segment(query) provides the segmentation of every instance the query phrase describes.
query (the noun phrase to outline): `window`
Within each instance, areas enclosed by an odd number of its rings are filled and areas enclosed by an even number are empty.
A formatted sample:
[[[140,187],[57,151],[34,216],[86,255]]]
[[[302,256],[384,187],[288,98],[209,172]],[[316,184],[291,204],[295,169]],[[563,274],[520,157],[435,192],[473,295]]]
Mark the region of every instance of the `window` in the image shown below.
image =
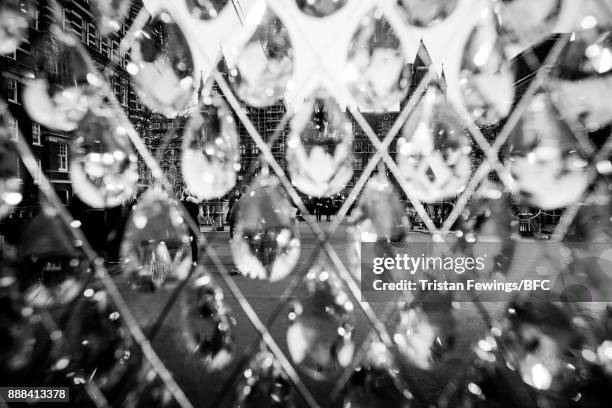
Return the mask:
[[[58,163],[59,167],[58,167],[60,171],[68,171],[68,151],[67,144],[63,143],[60,143],[58,147]]]
[[[18,121],[17,119],[13,118],[9,118],[8,125],[9,123],[9,132],[11,139],[18,141],[19,140]]]
[[[9,102],[12,102],[17,103],[18,101],[18,89],[17,80],[8,78],[8,93],[7,97]]]
[[[36,162],[37,166],[35,170],[34,178],[34,182],[37,183],[41,182],[40,181],[41,176],[42,172],[42,163],[40,159],[36,159]]]
[[[41,145],[41,131],[40,124],[36,123],[32,123],[32,143],[36,145]]]

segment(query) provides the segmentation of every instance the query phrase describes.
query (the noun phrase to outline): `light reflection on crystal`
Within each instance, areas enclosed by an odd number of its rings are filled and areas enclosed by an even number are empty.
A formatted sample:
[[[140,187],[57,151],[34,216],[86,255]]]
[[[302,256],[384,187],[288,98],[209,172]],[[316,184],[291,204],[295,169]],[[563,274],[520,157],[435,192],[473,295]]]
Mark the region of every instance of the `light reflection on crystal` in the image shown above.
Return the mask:
[[[181,110],[190,102],[194,92],[194,73],[192,55],[186,39],[179,25],[175,23],[167,12],[164,11],[137,33],[135,41],[131,49],[131,61],[126,67],[126,71],[132,75],[140,100],[148,107],[153,110],[157,110],[169,115],[174,115]]]
[[[376,242],[382,245],[386,253],[395,252],[390,242],[396,242],[404,240],[410,228],[410,224],[399,196],[391,181],[384,175],[379,173],[373,176],[366,185],[356,207],[351,213],[350,227],[346,230],[349,238],[348,255],[350,270],[358,280],[361,276],[361,242]]]
[[[24,106],[32,119],[48,128],[65,131],[73,131],[90,107],[98,107],[101,103],[99,93],[100,81],[95,73],[89,72],[88,65],[79,53],[74,37],[54,31],[48,35],[47,40],[38,45],[33,51],[37,63],[34,78],[27,83],[23,96]]]
[[[289,35],[283,23],[265,3],[265,1],[259,0],[253,7],[247,19],[249,25],[246,30],[251,30],[250,38],[234,51],[234,55],[230,65],[229,76],[230,82],[234,90],[241,99],[250,105],[256,107],[267,107],[282,98],[292,75],[294,70],[294,53]]]
[[[581,336],[574,326],[568,313],[560,307],[552,303],[534,301],[536,302],[514,302],[509,305],[506,317],[501,323],[500,337],[496,340],[502,344],[505,359],[511,368],[516,370],[525,383],[538,390],[560,391],[571,385],[575,380],[577,361],[573,355],[572,350],[579,347],[581,343]]]
[[[186,0],[186,4],[188,9],[192,16],[198,19],[205,20],[210,20],[216,18],[221,11],[225,8],[229,0]]]
[[[580,198],[588,184],[587,162],[577,149],[577,144],[569,127],[559,116],[560,115],[544,93],[539,93],[534,96],[519,123],[514,129],[508,143],[505,163],[509,168],[514,179],[514,191],[518,193],[530,204],[545,209],[556,209],[572,204]]]
[[[188,351],[197,357],[207,371],[217,371],[222,370],[228,366],[232,360],[235,347],[233,336],[233,332],[235,328],[235,321],[225,304],[222,291],[214,281],[211,275],[199,266],[185,289],[183,303],[181,308],[182,332]]]
[[[14,379],[19,378],[26,373],[42,347],[46,346],[45,342],[36,335],[40,325],[40,316],[31,308],[24,305],[19,291],[16,284],[16,279],[8,273],[10,266],[2,262],[1,266],[0,289],[0,330],[3,334],[2,339],[2,347],[0,347],[0,379],[6,380],[10,378]]]
[[[454,348],[455,338],[455,322],[450,302],[450,298],[446,300],[446,295],[440,294],[433,294],[438,298],[433,301],[417,302],[405,305],[400,311],[400,320],[393,334],[393,339],[399,351],[409,364],[424,370],[431,370],[438,366]]]
[[[505,55],[501,38],[497,34],[491,15],[487,11],[478,21],[469,37],[463,53],[459,83],[466,107],[474,119],[482,125],[495,125],[508,116],[514,101],[514,74]],[[490,91],[495,88],[495,92]]]
[[[21,186],[22,182],[18,176],[18,170],[19,162],[17,158],[17,154],[10,139],[10,136],[6,128],[0,122],[0,220],[10,213],[14,207],[20,203],[22,199]]]
[[[0,6],[0,54],[4,55],[13,53],[24,39],[28,37],[28,31],[31,18],[29,14],[29,10],[30,2],[21,0],[4,0]]]
[[[407,93],[410,79],[410,70],[406,63],[400,40],[380,9],[374,9],[363,18],[351,41],[343,74],[343,79],[360,107],[378,111],[389,109],[400,103]]]
[[[289,379],[271,353],[262,347],[262,350],[256,354],[248,368],[244,370],[239,384],[236,390],[236,399],[231,407],[238,408],[261,408],[265,407],[276,408],[295,408],[293,388]]]
[[[133,341],[127,329],[123,324],[107,293],[103,290],[87,287],[83,292],[83,296],[74,307],[71,312],[70,317],[64,324],[63,331],[64,352],[55,357],[56,361],[66,358],[66,363],[54,364],[53,366],[65,367],[59,370],[65,378],[69,379],[75,384],[80,384],[95,380],[103,389],[117,384],[120,375],[124,373],[123,366],[129,359]]]
[[[71,148],[70,178],[75,192],[82,201],[93,207],[114,207],[119,205],[135,193],[138,179],[137,160],[127,135],[127,130],[116,121],[114,112],[109,109],[96,109],[90,111],[79,124]]]
[[[411,393],[400,382],[393,356],[384,344],[374,340],[369,345],[364,358],[360,365],[355,369],[347,386],[347,394],[344,399],[344,408],[385,408],[389,407],[404,408],[409,408],[413,406]]]
[[[612,20],[607,9],[597,2],[588,0],[584,2],[576,19],[577,23],[571,39],[566,45],[552,73],[557,80],[553,82],[553,94],[563,113],[580,121],[591,133],[612,123],[612,104],[607,96],[612,90]],[[609,133],[604,132],[606,137]]]
[[[124,19],[129,11],[131,4],[130,0],[97,0],[89,3],[91,6],[91,11],[95,18],[95,20],[102,36],[107,36],[112,33],[120,30]]]
[[[505,0],[500,2],[496,2],[494,9],[497,17],[497,23],[499,32],[506,40],[518,46],[521,50],[539,42],[552,33],[556,24],[558,23],[561,12],[563,0],[542,0],[535,2],[528,0]]]
[[[495,273],[507,273],[514,257],[515,242],[512,236],[512,218],[507,199],[503,194],[501,187],[485,180],[474,194],[470,203],[466,205],[455,225],[456,233],[458,237],[457,247],[465,256],[482,257],[490,261],[484,262],[484,268],[478,270],[478,274],[483,277],[488,277]]]
[[[318,380],[333,378],[345,367],[349,365],[353,357],[354,345],[352,338],[353,323],[353,306],[343,289],[338,278],[326,264],[314,265],[304,279],[302,296],[293,302],[289,315],[290,325],[287,330],[287,344],[291,357],[296,365],[302,369],[310,376]]]
[[[18,255],[20,264],[18,277],[26,304],[35,307],[52,307],[66,304],[72,301],[80,292],[82,284],[87,277],[89,266],[79,242],[73,240],[68,228],[54,211],[46,206],[33,218],[20,234],[18,249]]]
[[[398,0],[399,6],[404,8],[406,12],[405,14],[410,24],[420,27],[428,27],[436,24],[446,19],[455,9],[457,5],[457,0]]]
[[[199,110],[188,123],[183,136],[182,159],[182,171],[187,187],[194,193],[203,199],[219,198],[229,192],[236,182],[236,172],[239,168],[239,152],[238,148],[239,138],[234,119],[229,108],[218,94],[204,98]]]
[[[335,100],[320,90],[314,100],[292,119],[291,126],[291,132],[287,139],[287,167],[293,184],[304,193],[315,197],[329,196],[340,192],[353,175],[353,158],[352,149],[353,135],[351,126]]]
[[[426,202],[433,202],[458,195],[464,190],[472,170],[470,139],[451,105],[447,103],[446,98],[433,82],[422,97],[404,125],[397,143],[397,153],[396,162],[412,193],[419,199]]]
[[[126,226],[126,231],[121,247],[121,254],[126,260],[123,270],[123,274],[132,288],[147,291],[152,291],[176,282],[186,277],[191,267],[192,260],[188,227],[180,211],[177,203],[164,191],[158,186],[153,186],[142,195],[141,202],[134,207]]]
[[[242,275],[255,279],[264,279],[275,281],[282,279],[291,273],[298,260],[300,251],[300,242],[295,217],[295,208],[282,196],[278,179],[267,175],[261,175],[253,181],[249,189],[239,202],[234,237],[231,242],[231,249],[234,262]]]
[[[300,10],[305,13],[311,16],[316,17],[324,17],[334,13],[340,9],[346,4],[347,0],[296,0],[297,5]]]

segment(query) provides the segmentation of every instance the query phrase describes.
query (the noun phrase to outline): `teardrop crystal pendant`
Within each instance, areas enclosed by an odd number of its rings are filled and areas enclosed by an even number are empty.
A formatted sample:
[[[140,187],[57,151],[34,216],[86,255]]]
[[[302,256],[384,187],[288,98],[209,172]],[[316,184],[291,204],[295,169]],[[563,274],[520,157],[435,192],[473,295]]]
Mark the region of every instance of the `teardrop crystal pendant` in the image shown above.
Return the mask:
[[[555,27],[559,21],[563,4],[563,0],[548,0],[540,1],[535,3],[529,0],[503,0],[505,1],[495,3],[493,8],[496,14],[498,30],[505,40],[515,46],[517,51],[521,51],[530,46],[539,43],[551,34],[555,32]]]
[[[19,270],[18,277],[25,302],[29,305],[35,307],[51,307],[68,304],[81,292],[82,286],[90,273],[89,263],[82,249],[82,243],[74,239],[69,229],[74,227],[65,225],[54,209],[44,205],[40,212],[35,216],[20,234],[18,248]]]
[[[264,407],[279,408],[293,408],[296,406],[294,402],[294,393],[292,385],[288,377],[282,369],[272,354],[263,345],[260,352],[255,356],[247,369],[245,369],[236,390],[236,398],[232,406],[235,408],[260,408]]]
[[[230,310],[226,307],[221,289],[214,281],[211,275],[205,271],[202,267],[198,267],[186,288],[183,297],[181,312],[182,333],[188,352],[193,354],[202,364],[207,371],[218,371],[227,367],[232,360],[235,349],[233,334],[235,327],[235,320],[230,314]]]
[[[24,304],[18,287],[18,282],[13,275],[13,273],[9,273],[10,266],[4,261],[0,262],[0,305],[0,330],[3,334],[3,345],[0,349],[0,378],[5,380],[11,378],[18,381],[28,375],[34,360],[40,356],[41,348],[45,349],[50,338],[41,326],[41,317],[30,307]],[[40,332],[44,335],[36,334]]]
[[[73,131],[90,107],[97,107],[101,105],[101,99],[99,95],[101,82],[96,73],[90,71],[88,63],[84,60],[78,50],[75,38],[61,32],[57,27],[53,27],[46,40],[37,45],[32,52],[36,62],[36,68],[33,79],[27,83],[23,96],[24,105],[28,113],[33,120],[51,129],[66,131]]]
[[[165,10],[164,10],[136,34],[136,39],[131,48],[131,61],[126,67],[127,72],[132,76],[140,100],[149,108],[173,116],[186,107],[191,100],[195,91],[193,60],[189,45],[180,27]]]
[[[363,18],[350,43],[346,64],[343,71],[343,79],[360,107],[376,111],[381,111],[389,109],[397,105],[406,97],[410,81],[410,69],[406,62],[401,42],[390,24],[385,18],[381,10],[376,8]]]
[[[581,335],[574,324],[572,317],[567,311],[561,307],[549,302],[527,300],[526,302],[512,302],[508,307],[505,319],[500,324],[496,341],[501,344],[507,366],[516,371],[524,382],[537,390],[552,392],[560,392],[575,384],[578,378],[576,370],[578,366],[578,349],[582,343]]]
[[[576,24],[572,36],[565,46],[558,61],[551,73],[556,80],[552,82],[553,98],[563,114],[583,124],[589,132],[602,131],[602,135],[591,135],[597,145],[601,146],[610,132],[606,129],[612,122],[612,104],[606,96],[612,89],[612,82],[611,78],[612,70],[612,19],[607,5],[594,1],[588,0],[581,3],[580,13],[576,18]]]
[[[228,193],[234,186],[236,182],[236,172],[240,168],[238,147],[239,139],[235,121],[230,109],[225,103],[220,95],[214,94],[203,99],[198,112],[193,116],[188,124],[183,136],[182,159],[182,171],[187,187],[194,193],[203,199],[212,199],[221,197]]]
[[[450,297],[441,293],[431,293],[432,298],[406,304],[400,311],[400,320],[394,332],[393,339],[401,355],[409,364],[424,370],[430,370],[438,367],[453,350],[456,336],[455,329],[455,323]]]
[[[189,11],[193,17],[202,20],[210,20],[216,18],[221,11],[225,8],[229,0],[186,0],[186,4]]]
[[[91,109],[80,123],[75,132],[75,138],[71,146],[71,156],[70,177],[75,192],[83,202],[93,207],[114,207],[120,205],[136,192],[138,179],[137,164],[137,159],[134,153],[125,128],[116,122],[114,112],[110,109]]]
[[[125,234],[121,247],[121,255],[126,261],[123,271],[125,278],[132,288],[145,291],[152,291],[176,282],[186,277],[191,267],[192,260],[189,230],[176,201],[158,186],[153,186],[144,193],[140,201],[133,209],[126,226]]]
[[[129,11],[131,3],[129,0],[99,0],[90,3],[91,8],[90,9],[95,18],[96,23],[101,35],[105,37],[112,33],[119,31],[123,22]]]
[[[253,7],[247,18],[247,24],[248,40],[234,50],[231,60],[229,60],[229,80],[234,90],[241,99],[253,107],[267,107],[282,98],[294,71],[294,53],[288,32],[280,18],[266,5],[265,1],[260,0]]]
[[[357,408],[383,408],[387,407],[410,408],[414,406],[412,402],[413,396],[403,385],[399,378],[399,372],[395,366],[394,358],[385,345],[378,341],[372,341],[369,345],[362,361],[353,373],[347,387],[347,391],[344,401],[344,407]]]
[[[511,213],[507,199],[504,195],[501,187],[489,181],[484,181],[472,197],[471,201],[464,209],[455,224],[456,235],[458,239],[455,248],[466,256],[481,257],[488,259],[484,264],[484,268],[476,270],[479,276],[488,277],[495,273],[505,274],[509,269],[514,258],[515,242],[513,235],[513,223]]]
[[[455,9],[457,5],[457,0],[398,0],[398,4],[406,11],[405,16],[407,17],[409,24],[420,27],[430,27],[446,19]]]
[[[529,203],[543,209],[554,209],[564,207],[578,201],[588,185],[587,161],[577,149],[577,144],[570,128],[560,117],[558,112],[544,93],[537,93],[532,99],[520,122],[513,131],[507,146],[505,164],[510,170],[514,179],[513,190]]]
[[[30,2],[21,0],[4,0],[0,6],[0,54],[5,55],[15,52],[18,46],[24,39],[28,38],[28,34],[31,17],[30,14],[32,11]]]
[[[314,379],[321,380],[337,377],[344,367],[348,366],[352,360],[354,351],[354,344],[352,338],[352,333],[354,324],[353,311],[353,305],[344,291],[340,280],[328,265],[322,262],[312,267],[303,281],[303,293],[298,300],[293,301],[289,315],[290,324],[287,330],[287,344],[290,355],[296,365]]]
[[[82,297],[74,306],[68,318],[62,328],[63,332],[64,352],[57,356],[52,367],[75,384],[83,384],[93,380],[106,389],[110,383],[117,383],[124,371],[120,366],[129,360],[133,341],[127,329],[123,324],[120,318],[120,314],[113,305],[107,293],[103,290],[91,286],[84,289]]]
[[[596,351],[597,353],[598,363],[607,375],[612,376],[612,306],[608,305],[603,314],[601,321],[601,325],[603,329]]]
[[[515,94],[514,88],[515,76],[510,64],[506,57],[501,38],[497,33],[492,15],[487,9],[480,17],[468,39],[462,56],[460,76],[460,87],[466,108],[476,122],[482,126],[494,126],[507,117],[513,105]],[[493,88],[496,92],[490,92]]]
[[[369,180],[356,207],[351,214],[349,227],[347,231],[349,239],[348,251],[349,267],[354,276],[359,279],[361,275],[361,242],[376,242],[384,246],[384,252],[393,252],[391,243],[404,240],[410,228],[410,222],[405,214],[404,207],[396,190],[389,179],[382,173],[378,173]]]
[[[0,220],[9,214],[22,200],[21,186],[22,182],[19,177],[19,161],[17,153],[10,139],[10,135],[1,120],[0,122]]]
[[[435,83],[431,83],[404,125],[397,143],[397,151],[396,162],[412,194],[422,201],[427,202],[433,202],[457,196],[464,190],[471,174],[472,168],[470,139],[458,116],[450,104],[446,102],[446,97]]]
[[[303,12],[308,15],[315,17],[325,17],[332,14],[342,8],[346,4],[347,0],[296,0],[297,7]]]
[[[293,184],[301,191],[307,195],[319,197],[332,195],[341,191],[351,178],[353,173],[353,157],[352,150],[353,134],[350,124],[334,99],[320,90],[314,100],[292,119],[291,126],[291,132],[287,139],[287,168]]]
[[[283,279],[291,273],[298,260],[300,251],[300,241],[295,216],[296,209],[282,195],[278,179],[264,174],[256,178],[252,183],[246,194],[239,200],[238,206],[234,237],[231,242],[231,248],[233,259],[241,274],[254,279],[264,279],[272,281]]]

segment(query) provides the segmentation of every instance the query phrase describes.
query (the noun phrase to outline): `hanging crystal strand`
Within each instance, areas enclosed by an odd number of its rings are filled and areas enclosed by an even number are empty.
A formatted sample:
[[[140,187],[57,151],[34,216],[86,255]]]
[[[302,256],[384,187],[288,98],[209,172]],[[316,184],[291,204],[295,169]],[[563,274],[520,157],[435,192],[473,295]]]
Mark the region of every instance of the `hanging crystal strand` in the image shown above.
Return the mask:
[[[22,199],[21,186],[21,181],[18,175],[19,160],[10,138],[4,119],[3,114],[0,118],[0,220],[10,213],[16,205],[20,203]],[[4,111],[4,107],[0,105],[0,114]]]
[[[300,251],[300,244],[299,235],[295,218],[295,209],[281,193],[279,182],[277,178],[264,173],[254,180],[246,193],[239,202],[234,237],[231,242],[231,250],[234,261],[241,274],[254,279],[264,279],[275,281],[282,279],[291,273],[298,260]]]
[[[426,202],[433,202],[456,196],[464,190],[471,174],[472,168],[470,139],[458,116],[435,81],[432,81],[402,128],[397,144],[397,154],[396,159],[399,169],[411,191],[419,200]]]
[[[171,198],[159,185],[153,185],[142,196],[139,203],[134,207],[127,223],[124,237],[121,247],[121,256],[127,260],[123,270],[124,277],[133,289],[148,291],[153,291],[183,279],[188,275],[192,263],[192,259],[188,227],[175,200]]]
[[[476,272],[478,276],[489,277],[494,273],[507,274],[513,260],[517,236],[513,236],[513,221],[507,199],[504,195],[501,187],[489,181],[485,180],[474,194],[470,203],[466,205],[455,225],[455,233],[458,238],[456,248],[467,256],[473,256],[474,258],[483,257],[488,260],[484,263],[484,267]]]
[[[363,18],[350,43],[345,67],[343,73],[343,79],[359,106],[376,111],[384,111],[397,105],[404,99],[407,94],[410,81],[410,69],[406,62],[400,39],[384,16],[382,10],[375,8]]]
[[[283,371],[271,352],[270,352],[262,345],[260,351],[254,356],[250,365],[242,374],[240,381],[236,389],[236,398],[232,406],[235,408],[260,408],[264,407],[277,408],[293,408],[296,406],[294,402],[294,390],[288,377]]]
[[[99,386],[102,391],[107,391],[118,385],[123,378],[127,369],[127,365],[131,363],[131,355],[134,342],[120,319],[120,314],[112,304],[106,292],[97,286],[98,284],[89,285],[83,290],[81,299],[74,304],[69,317],[62,325],[62,339],[65,344],[63,352],[56,356],[51,366],[55,379],[59,381],[63,378],[74,384],[85,384],[93,380]]]
[[[120,205],[134,194],[137,188],[138,175],[137,168],[137,159],[128,138],[126,129],[117,122],[111,108],[92,108],[79,123],[71,147],[71,156],[70,177],[75,192],[83,202],[93,207],[114,207]]]
[[[514,179],[513,191],[518,194],[528,203],[543,209],[556,209],[572,204],[581,197],[588,184],[587,161],[579,151],[572,131],[559,115],[559,113],[551,103],[549,97],[543,93],[537,93],[530,102],[518,125],[514,129],[507,143],[504,162],[509,168]]]
[[[182,171],[187,187],[193,192],[203,199],[212,199],[221,197],[228,193],[234,186],[236,182],[236,173],[240,168],[239,145],[239,137],[234,118],[230,109],[219,94],[214,93],[211,87],[207,87],[204,92],[207,96],[203,96],[198,112],[191,118],[183,134],[182,157]]]
[[[186,0],[186,4],[189,11],[193,17],[202,20],[211,20],[217,17],[220,12],[224,9],[229,2],[229,0]]]
[[[603,313],[600,324],[602,328],[599,343],[597,349],[597,357],[599,363],[607,375],[612,376],[612,305],[608,305]]]
[[[98,0],[96,1],[90,2],[91,9],[90,9],[95,18],[96,23],[101,35],[105,37],[120,30],[122,24],[130,9],[131,4],[130,0]]]
[[[34,10],[34,6],[31,1],[17,0],[4,0],[0,5],[0,54],[5,55],[10,54],[16,51],[19,44],[28,37],[30,23]]]
[[[410,408],[414,406],[412,402],[413,397],[409,390],[404,387],[399,378],[399,371],[395,364],[394,358],[385,345],[378,341],[372,341],[368,346],[365,356],[359,366],[355,369],[347,386],[347,391],[344,401],[344,407],[357,408],[384,408],[388,407],[405,408]]]
[[[245,102],[254,107],[267,107],[282,98],[294,71],[294,53],[289,35],[283,23],[266,4],[264,0],[259,0],[252,8],[247,18],[247,40],[234,49],[230,63],[229,77],[230,83],[238,96]]]
[[[88,66],[77,49],[78,45],[75,38],[63,32],[56,26],[52,26],[47,38],[35,46],[32,52],[36,63],[33,79],[27,82],[23,96],[23,101],[27,112],[33,120],[51,129],[66,131],[71,131],[75,129],[90,107],[96,107],[101,105],[100,90],[100,81],[96,73],[89,71]]]
[[[346,4],[347,0],[296,0],[297,7],[303,12],[308,15],[315,17],[325,17],[334,13],[342,8]]]
[[[497,125],[508,116],[514,102],[515,92],[514,88],[515,74],[506,56],[501,38],[497,32],[493,16],[489,9],[485,9],[468,38],[461,61],[461,68],[459,85],[463,95],[465,105],[468,111],[477,123],[482,126],[493,126]],[[495,92],[490,91],[495,88]]]
[[[21,232],[17,249],[19,264],[18,268],[19,272],[18,277],[25,301],[29,306],[44,308],[65,305],[75,299],[79,294],[83,284],[90,274],[89,263],[83,251],[81,241],[73,239],[69,227],[64,224],[58,215],[56,210],[44,203],[39,212]]]
[[[192,99],[195,90],[193,60],[189,45],[180,27],[166,11],[161,11],[159,15],[155,17],[137,33],[130,53],[131,61],[126,67],[127,72],[131,74],[139,97],[143,104],[153,110],[157,110],[169,116],[173,116],[183,109]]]
[[[440,292],[432,292],[424,294],[419,294],[416,301],[404,305],[399,313],[399,321],[394,331],[393,338],[402,357],[411,365],[424,370],[431,370],[439,366],[454,349],[456,335],[455,330],[455,322],[450,294]]]
[[[182,334],[188,351],[197,357],[207,371],[219,371],[224,369],[231,363],[235,349],[233,334],[236,323],[225,303],[223,293],[210,274],[199,265],[193,276],[185,289],[182,300],[181,313]]]
[[[585,0],[581,5],[579,14],[575,19],[575,26],[570,40],[566,45],[557,64],[553,68],[551,73],[555,79],[552,83],[553,99],[567,117],[577,120],[584,125],[596,145],[601,146],[607,138],[610,132],[609,128],[612,122],[612,104],[606,96],[612,89],[612,12],[600,1]]]
[[[318,197],[333,195],[341,191],[351,178],[353,174],[353,157],[352,150],[353,134],[350,124],[334,99],[322,90],[316,92],[313,100],[299,113],[291,121],[291,132],[287,139],[287,165],[292,184],[305,194]]]
[[[302,369],[311,377],[318,380],[333,378],[345,367],[349,365],[353,357],[354,349],[352,334],[354,322],[353,311],[353,305],[344,291],[341,282],[329,266],[324,261],[320,261],[307,273],[302,284],[302,295],[293,302],[289,316],[290,325],[287,330],[287,344],[291,357],[296,365]]]
[[[529,47],[542,41],[551,34],[555,32],[555,27],[559,21],[563,4],[563,0],[547,0],[535,2],[528,0],[494,0],[493,5],[493,9],[495,12],[496,22],[499,32],[509,44],[517,53]]]
[[[404,14],[409,24],[419,27],[428,27],[433,26],[441,22],[450,16],[457,6],[457,0],[398,0],[397,2]]]
[[[389,254],[395,251],[390,243],[404,240],[410,228],[410,222],[405,213],[403,205],[395,188],[387,177],[386,178],[384,167],[368,181],[356,207],[352,212],[350,220],[350,226],[347,230],[349,243],[348,248],[349,269],[357,279],[361,279],[361,242],[379,243],[375,250]]]

